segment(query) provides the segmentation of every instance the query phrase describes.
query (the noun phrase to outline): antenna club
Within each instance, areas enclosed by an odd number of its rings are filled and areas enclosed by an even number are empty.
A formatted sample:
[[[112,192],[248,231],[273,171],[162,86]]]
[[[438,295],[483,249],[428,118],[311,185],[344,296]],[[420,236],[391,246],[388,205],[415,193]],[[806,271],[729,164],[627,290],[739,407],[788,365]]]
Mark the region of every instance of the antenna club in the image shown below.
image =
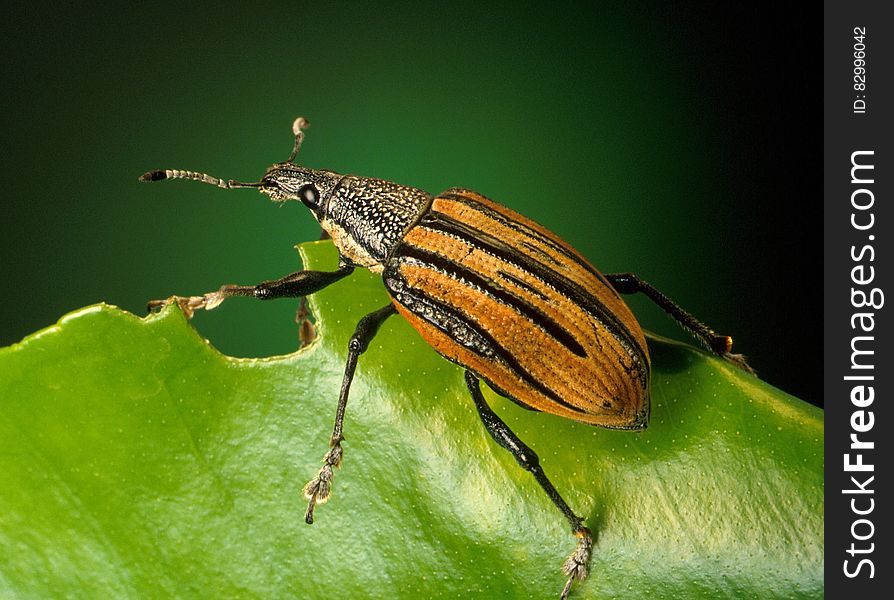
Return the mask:
[[[309,122],[306,118],[302,117],[297,117],[294,121],[292,127],[293,135],[298,136],[302,130],[307,128],[309,126]]]

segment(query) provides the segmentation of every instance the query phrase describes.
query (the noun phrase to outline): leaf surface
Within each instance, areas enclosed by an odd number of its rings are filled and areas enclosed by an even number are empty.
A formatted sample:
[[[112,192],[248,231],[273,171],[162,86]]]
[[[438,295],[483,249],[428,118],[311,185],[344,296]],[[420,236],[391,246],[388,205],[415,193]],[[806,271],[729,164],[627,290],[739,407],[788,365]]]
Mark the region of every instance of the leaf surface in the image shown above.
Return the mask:
[[[364,270],[311,297],[320,336],[307,350],[268,359],[234,359],[219,354],[173,307],[143,320],[109,305],[88,306],[0,353],[0,597],[32,597],[423,598],[493,597],[556,598],[564,582],[559,566],[576,545],[563,518],[533,481],[484,431],[464,386],[461,369],[438,357],[400,317],[390,318],[360,360],[347,411],[344,467],[335,472],[333,500],[317,508],[314,526],[304,524],[302,486],[316,473],[327,448],[349,338],[359,317],[389,302],[380,279]],[[643,433],[609,431],[526,410],[487,391],[492,407],[540,457],[545,470],[572,507],[587,520],[597,537],[590,580],[576,587],[571,598],[818,598],[823,592],[823,412],[689,346],[650,337],[653,368],[651,426]],[[329,242],[300,246],[307,269],[334,269],[337,255]]]

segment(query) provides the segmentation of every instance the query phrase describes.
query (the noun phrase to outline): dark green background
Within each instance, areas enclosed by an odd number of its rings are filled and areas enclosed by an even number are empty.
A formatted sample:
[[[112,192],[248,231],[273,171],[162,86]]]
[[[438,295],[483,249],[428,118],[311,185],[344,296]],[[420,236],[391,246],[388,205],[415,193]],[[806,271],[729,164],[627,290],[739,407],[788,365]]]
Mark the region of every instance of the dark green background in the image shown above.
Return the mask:
[[[297,269],[292,243],[317,237],[316,224],[300,205],[276,207],[252,191],[227,192],[186,182],[141,186],[135,177],[151,168],[188,168],[251,181],[291,149],[290,122],[300,113],[313,122],[300,160],[307,165],[389,179],[436,192],[453,185],[473,188],[538,220],[570,241],[605,272],[633,270],[735,341],[767,381],[820,405],[820,333],[819,184],[819,47],[800,16],[780,8],[722,9],[672,4],[620,9],[612,4],[530,8],[416,3],[386,7],[289,3],[229,10],[218,4],[202,8],[180,3],[124,11],[42,6],[6,13],[3,28],[3,179],[1,344],[11,343],[78,307],[103,300],[140,312],[148,298],[208,291],[228,282],[252,283]],[[251,357],[287,352],[295,347],[294,303],[233,302],[195,319],[196,327],[226,353]],[[639,298],[631,301],[645,328],[683,338],[664,315]]]

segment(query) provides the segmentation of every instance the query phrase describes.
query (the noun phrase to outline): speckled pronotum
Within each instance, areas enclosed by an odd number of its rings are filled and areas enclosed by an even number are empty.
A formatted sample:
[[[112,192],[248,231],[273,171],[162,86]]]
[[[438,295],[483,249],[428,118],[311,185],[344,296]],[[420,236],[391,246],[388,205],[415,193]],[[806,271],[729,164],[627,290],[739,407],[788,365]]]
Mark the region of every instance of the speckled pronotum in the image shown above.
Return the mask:
[[[199,308],[212,309],[230,296],[251,296],[261,299],[304,297],[342,279],[361,266],[381,275],[392,302],[362,318],[350,340],[334,428],[321,470],[304,488],[308,500],[305,521],[312,524],[315,506],[331,497],[333,469],[343,462],[342,427],[349,390],[358,360],[385,319],[399,312],[439,354],[465,368],[465,381],[485,428],[531,474],[568,521],[579,544],[562,566],[567,579],[560,598],[567,598],[573,582],[587,577],[593,545],[591,532],[560,495],[541,468],[536,453],[523,443],[489,407],[478,385],[482,379],[495,391],[528,408],[613,429],[641,430],[648,424],[650,360],[643,332],[619,294],[642,292],[666,311],[710,351],[748,369],[742,356],[731,354],[732,338],[714,333],[649,284],[630,273],[601,275],[577,250],[540,225],[474,191],[454,187],[434,197],[422,190],[382,180],[299,166],[295,162],[308,121],[298,117],[293,124],[294,146],[289,158],[268,168],[259,182],[244,183],[186,170],[155,170],[142,175],[139,180],[192,179],[224,188],[256,188],[275,201],[299,200],[308,208],[339,250],[339,268],[334,272],[301,271],[253,286],[227,285],[203,295],[149,302],[150,309],[175,301],[188,315]]]

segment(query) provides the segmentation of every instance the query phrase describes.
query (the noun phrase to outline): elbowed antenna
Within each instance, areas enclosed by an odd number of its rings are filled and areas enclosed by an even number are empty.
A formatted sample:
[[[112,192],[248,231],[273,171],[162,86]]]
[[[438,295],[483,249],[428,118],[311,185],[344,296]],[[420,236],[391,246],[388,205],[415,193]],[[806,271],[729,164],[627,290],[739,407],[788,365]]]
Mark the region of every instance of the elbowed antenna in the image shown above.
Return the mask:
[[[202,173],[185,170],[155,170],[145,173],[139,177],[139,181],[146,182],[159,181],[169,179],[187,179],[194,180],[213,185],[223,189],[248,188],[256,188],[261,186],[262,182],[242,182],[234,180],[224,180]]]

